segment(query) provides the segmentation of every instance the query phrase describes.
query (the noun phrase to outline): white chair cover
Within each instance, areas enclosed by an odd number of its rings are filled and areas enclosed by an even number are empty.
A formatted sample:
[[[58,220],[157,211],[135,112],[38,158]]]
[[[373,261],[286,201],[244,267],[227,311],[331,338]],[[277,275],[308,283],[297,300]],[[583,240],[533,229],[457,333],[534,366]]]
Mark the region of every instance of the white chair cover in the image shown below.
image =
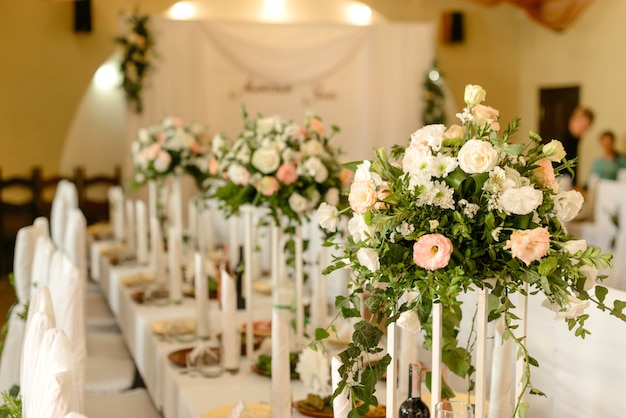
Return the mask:
[[[31,274],[31,284],[34,290],[35,289],[42,286],[48,286],[50,269],[50,261],[55,250],[54,245],[49,236],[40,236],[36,242],[33,260],[33,264]]]
[[[81,276],[82,280],[86,281],[88,277],[87,272],[87,243],[86,220],[81,210],[77,208],[73,208],[68,210],[66,221],[66,227],[64,235],[64,243],[63,248],[71,261],[77,268]]]
[[[35,243],[35,229],[32,225],[20,229],[17,234],[16,239],[14,257],[14,280],[17,302],[12,308],[8,322],[8,329],[0,361],[0,391],[8,390],[14,385],[20,385],[20,362],[14,360],[21,358],[25,327],[25,320],[19,317],[24,311],[30,296],[31,272]]]
[[[34,397],[33,410],[30,417],[64,418],[67,413],[76,408],[74,380],[74,364],[71,345],[69,339],[62,330],[54,328],[46,331],[42,343],[39,349],[39,355],[35,364],[35,379],[32,396]]]
[[[67,214],[69,209],[78,207],[78,198],[76,186],[71,182],[67,180],[61,180],[58,185],[52,202],[50,218],[50,226],[52,239],[55,245],[59,249],[63,249],[65,232],[67,220]]]
[[[38,311],[29,311],[29,320],[26,329],[26,333],[24,341],[23,353],[21,361],[22,365],[21,370],[21,386],[20,390],[23,401],[22,406],[22,412],[24,417],[35,417],[34,413],[36,400],[35,394],[36,390],[35,384],[36,380],[35,376],[36,368],[33,366],[37,364],[40,350],[46,331],[54,328],[55,324],[54,316]]]
[[[85,285],[78,270],[72,263],[65,253],[58,251],[52,256],[50,280],[49,286],[55,313],[57,327],[65,331],[71,342],[75,366],[75,397],[77,401],[78,411],[83,411],[83,391],[85,384],[84,374],[86,358],[85,315],[84,301]]]

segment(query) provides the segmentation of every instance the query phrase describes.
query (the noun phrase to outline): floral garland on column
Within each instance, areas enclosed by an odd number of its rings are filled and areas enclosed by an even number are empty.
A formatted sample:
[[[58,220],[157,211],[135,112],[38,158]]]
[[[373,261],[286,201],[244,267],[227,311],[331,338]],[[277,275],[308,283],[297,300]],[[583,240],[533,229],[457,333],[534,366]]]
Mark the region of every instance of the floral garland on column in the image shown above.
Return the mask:
[[[457,337],[461,320],[461,294],[478,289],[486,289],[492,302],[489,319],[504,318],[504,339],[512,339],[525,365],[520,383],[522,390],[512,415],[522,417],[528,406],[521,398],[525,393],[542,394],[531,382],[531,366],[539,365],[526,348],[524,337],[517,332],[519,318],[515,315],[513,293],[537,295],[545,297],[544,305],[576,335],[584,338],[589,332],[585,327],[589,304],[626,322],[625,301],[615,301],[612,307],[604,304],[608,289],[598,284],[607,276],[598,276],[598,268],[611,266],[611,256],[568,234],[563,224],[576,216],[583,203],[583,196],[576,191],[559,191],[559,173],[572,168],[561,143],[555,139],[544,145],[538,135],[531,131],[528,143],[520,144],[509,141],[519,125],[517,119],[501,132],[498,110],[482,104],[487,93],[479,86],[469,85],[465,91],[465,108],[458,116],[462,124],[448,127],[441,124],[428,125],[412,133],[409,146],[395,146],[390,157],[383,148],[377,151],[374,161],[363,161],[357,168],[349,194],[349,238],[347,244],[337,244],[339,253],[325,272],[347,267],[353,270],[348,297],[338,297],[336,307],[346,317],[360,317],[361,296],[365,296],[364,304],[374,315],[357,323],[350,344],[339,356],[343,364],[339,370],[342,380],[334,394],[347,393],[354,405],[350,417],[362,417],[377,400],[374,395],[375,387],[391,360],[388,354],[372,366],[369,359],[380,352],[379,344],[383,334],[378,325],[393,323],[424,335],[426,349],[432,344],[432,305],[440,303],[443,309],[443,361],[451,372],[470,380],[473,373],[471,348],[462,346]],[[318,344],[329,336],[328,329],[316,329],[316,339]]]
[[[141,113],[143,109],[142,93],[147,75],[153,67],[152,63],[152,59],[155,54],[154,49],[155,42],[149,27],[149,16],[140,13],[136,10],[132,14],[123,17],[126,34],[114,38],[115,43],[121,45],[123,49],[123,56],[120,68],[123,78],[121,86],[125,92],[127,100],[136,113]]]

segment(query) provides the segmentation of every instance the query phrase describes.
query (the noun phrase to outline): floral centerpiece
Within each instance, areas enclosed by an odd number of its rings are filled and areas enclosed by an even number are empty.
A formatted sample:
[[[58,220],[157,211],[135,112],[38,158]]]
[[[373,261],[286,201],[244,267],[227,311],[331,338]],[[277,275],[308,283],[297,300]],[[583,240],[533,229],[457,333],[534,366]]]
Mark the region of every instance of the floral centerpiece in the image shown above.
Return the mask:
[[[199,189],[204,188],[203,184],[209,175],[209,169],[211,162],[211,153],[209,147],[202,143],[202,126],[185,124],[182,118],[174,117],[166,117],[158,124],[139,130],[137,137],[131,144],[131,154],[134,166],[133,184],[138,187],[142,186],[149,180],[162,180],[172,174],[188,174],[193,177]]]
[[[249,118],[244,108],[244,129],[236,141],[230,145],[220,136],[213,140],[214,152],[218,157],[216,170],[227,181],[214,192],[227,216],[238,213],[242,205],[248,204],[268,208],[277,225],[281,225],[283,216],[287,219],[289,224],[300,223],[302,219],[324,203],[340,205],[340,192],[350,179],[344,176],[352,174],[342,167],[338,160],[339,151],[329,142],[333,135],[340,129],[332,125],[330,135],[326,135],[326,127],[318,116],[307,115],[303,127],[280,116]]]
[[[555,139],[544,145],[538,135],[531,132],[527,144],[515,143],[510,140],[518,125],[518,119],[501,131],[498,110],[482,104],[486,94],[480,86],[468,85],[465,91],[466,108],[458,116],[462,124],[448,127],[438,124],[425,126],[412,134],[408,146],[395,146],[390,156],[382,149],[377,151],[375,160],[358,164],[349,195],[348,243],[337,243],[339,254],[325,272],[345,267],[352,268],[348,297],[337,297],[336,305],[345,317],[359,317],[361,296],[372,315],[356,324],[351,343],[339,356],[343,364],[339,371],[342,379],[334,394],[347,392],[354,405],[350,418],[363,416],[370,404],[378,404],[374,396],[375,382],[381,377],[390,361],[389,354],[372,367],[369,357],[382,351],[378,346],[383,334],[377,325],[395,322],[400,326],[423,333],[426,349],[432,345],[432,305],[441,303],[443,311],[443,362],[454,374],[471,379],[473,371],[470,348],[461,346],[457,339],[461,318],[461,294],[480,288],[488,290],[490,301],[489,319],[503,318],[505,339],[513,339],[526,365],[521,381],[525,393],[542,394],[530,382],[530,365],[538,365],[524,345],[524,336],[516,333],[518,319],[513,312],[513,294],[542,294],[546,304],[578,336],[584,337],[589,331],[585,328],[586,308],[591,304],[626,321],[623,301],[611,307],[604,305],[607,289],[599,285],[598,268],[610,266],[611,257],[568,234],[564,224],[576,216],[584,200],[578,191],[559,191],[558,173],[572,168],[560,142]],[[342,211],[327,207],[319,209],[323,225],[333,227]],[[513,414],[522,417],[527,407],[519,398]],[[330,334],[326,329],[317,329],[315,346]]]

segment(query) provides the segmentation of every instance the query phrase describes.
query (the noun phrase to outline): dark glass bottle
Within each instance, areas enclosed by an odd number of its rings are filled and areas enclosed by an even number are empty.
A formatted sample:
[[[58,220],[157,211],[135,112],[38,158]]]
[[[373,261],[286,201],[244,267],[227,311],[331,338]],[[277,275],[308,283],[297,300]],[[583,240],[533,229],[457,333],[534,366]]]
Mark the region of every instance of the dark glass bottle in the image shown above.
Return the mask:
[[[409,388],[408,397],[401,405],[399,411],[399,418],[430,418],[430,413],[428,408],[421,398],[421,367],[419,363],[411,363],[409,367]]]
[[[237,264],[233,272],[235,277],[236,283],[237,307],[238,310],[244,310],[246,306],[246,301],[243,292],[243,277],[245,268],[244,261],[244,251],[242,245],[239,248],[239,259]]]

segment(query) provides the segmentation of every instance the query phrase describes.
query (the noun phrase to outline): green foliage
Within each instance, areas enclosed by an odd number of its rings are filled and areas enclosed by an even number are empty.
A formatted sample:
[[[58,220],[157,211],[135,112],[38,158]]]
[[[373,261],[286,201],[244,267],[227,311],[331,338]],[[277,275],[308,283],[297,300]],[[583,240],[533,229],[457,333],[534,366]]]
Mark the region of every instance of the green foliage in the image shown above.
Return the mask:
[[[2,392],[2,397],[4,404],[0,406],[0,418],[22,418],[22,399],[20,393],[20,387],[14,384],[9,391]]]
[[[123,57],[119,67],[123,75],[122,87],[126,94],[127,100],[135,112],[142,113],[143,109],[142,93],[147,75],[152,69],[152,60],[155,54],[154,47],[155,41],[150,29],[148,14],[141,14],[137,9],[130,15],[125,17],[125,23],[127,27],[127,33],[114,39],[115,43],[121,46],[123,50]]]

